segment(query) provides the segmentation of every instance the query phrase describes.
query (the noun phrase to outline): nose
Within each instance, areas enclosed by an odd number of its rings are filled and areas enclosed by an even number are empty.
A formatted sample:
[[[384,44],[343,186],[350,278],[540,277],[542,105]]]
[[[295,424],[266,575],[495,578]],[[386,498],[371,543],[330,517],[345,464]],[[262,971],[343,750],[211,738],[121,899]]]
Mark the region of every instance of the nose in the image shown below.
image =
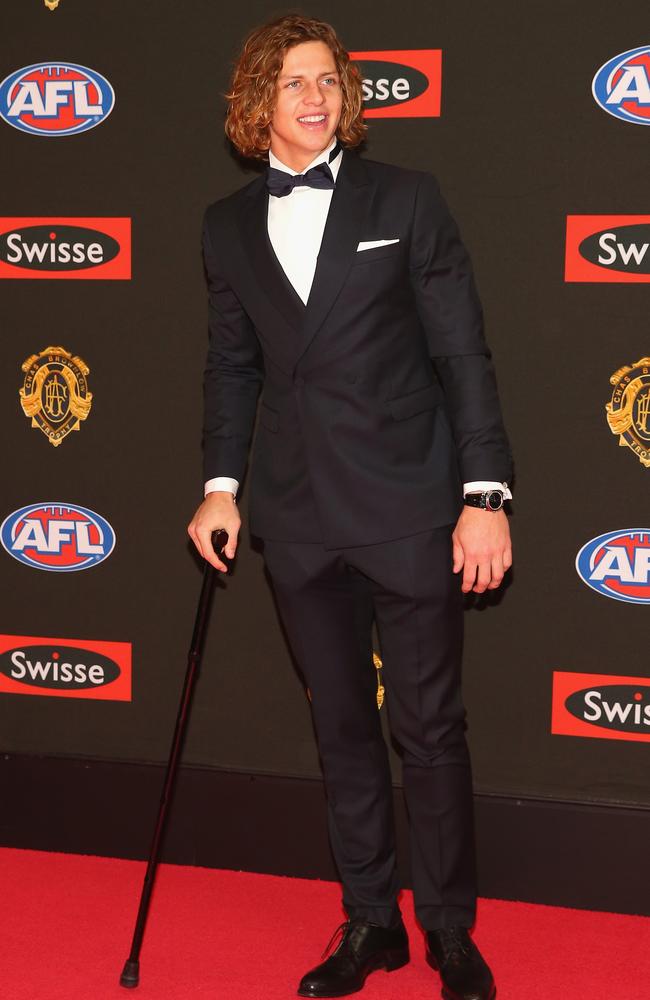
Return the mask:
[[[317,81],[312,81],[307,85],[307,89],[303,96],[304,103],[319,106],[324,102],[325,96]]]

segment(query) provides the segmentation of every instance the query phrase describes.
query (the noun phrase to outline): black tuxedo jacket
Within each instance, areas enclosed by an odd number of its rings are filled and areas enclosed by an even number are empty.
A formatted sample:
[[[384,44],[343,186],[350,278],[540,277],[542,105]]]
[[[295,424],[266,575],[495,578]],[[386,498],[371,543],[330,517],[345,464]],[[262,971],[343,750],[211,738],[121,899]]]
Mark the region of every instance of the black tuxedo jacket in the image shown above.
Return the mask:
[[[329,211],[310,295],[306,307],[288,281],[273,251],[267,232],[267,194],[263,176],[206,209],[203,233],[204,258],[208,280],[210,343],[204,379],[204,477],[228,476],[243,480],[259,394],[263,390],[253,454],[250,489],[250,526],[253,533],[267,539],[323,543],[328,548],[372,544],[424,531],[455,521],[462,503],[461,481],[510,479],[510,455],[470,262],[435,180],[429,174],[362,159],[345,149]],[[397,243],[357,252],[358,242],[399,238]]]

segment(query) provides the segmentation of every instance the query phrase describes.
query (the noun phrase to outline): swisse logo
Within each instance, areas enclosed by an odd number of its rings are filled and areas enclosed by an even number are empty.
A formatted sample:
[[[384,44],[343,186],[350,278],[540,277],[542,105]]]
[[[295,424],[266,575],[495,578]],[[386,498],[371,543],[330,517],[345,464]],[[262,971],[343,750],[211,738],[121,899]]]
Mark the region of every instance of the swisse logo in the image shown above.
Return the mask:
[[[561,672],[555,672],[553,678],[553,699],[552,732],[556,734],[625,740],[650,741],[650,678],[627,677]]]
[[[592,82],[592,91],[594,98],[604,111],[624,121],[650,126],[650,46],[646,45],[628,51],[611,58],[597,71]]]
[[[364,116],[368,118],[377,117],[439,117],[441,109],[441,72],[442,50],[392,50],[350,53],[350,58],[358,64],[363,80]]]
[[[92,511],[80,506],[51,502],[25,506],[9,515],[0,526],[0,539],[3,546],[10,555],[29,566],[43,570],[65,572],[86,569],[103,561],[111,554],[115,544],[115,534],[111,526],[104,518]]]
[[[94,128],[106,119],[114,107],[115,97],[113,89],[108,81],[94,70],[73,63],[38,63],[15,71],[0,83],[0,116],[13,127],[31,134],[51,137],[72,135]]]
[[[98,642],[40,637],[1,635],[0,640],[0,691],[7,693],[90,698],[126,701],[131,701],[131,644],[123,642]]]
[[[131,278],[131,218],[7,218],[0,218],[0,278],[127,279]]]
[[[113,239],[93,230],[83,230],[77,227],[68,226],[58,227],[59,232],[54,232],[45,227],[34,226],[28,228],[21,233],[16,232],[0,235],[0,254],[7,263],[21,265],[29,268],[49,270],[70,270],[99,265],[113,259],[119,251],[119,244]]]
[[[13,679],[37,686],[49,688],[66,687],[77,689],[89,688],[109,683],[117,678],[120,672],[117,664],[99,654],[95,654],[90,658],[93,662],[78,662],[81,655],[77,650],[66,647],[61,647],[53,650],[45,646],[35,646],[28,649],[17,649],[9,652],[0,658],[0,671]]]
[[[602,595],[629,603],[650,604],[650,529],[622,529],[601,535],[588,541],[579,551],[576,560],[576,569],[583,582]]]
[[[650,215],[599,216],[568,216],[566,232],[565,281],[572,282],[650,282]]]
[[[637,732],[650,725],[650,690],[645,688],[645,694],[634,686],[616,685],[609,685],[599,690],[588,688],[573,694],[566,700],[566,708],[575,717],[607,728],[625,732]]]

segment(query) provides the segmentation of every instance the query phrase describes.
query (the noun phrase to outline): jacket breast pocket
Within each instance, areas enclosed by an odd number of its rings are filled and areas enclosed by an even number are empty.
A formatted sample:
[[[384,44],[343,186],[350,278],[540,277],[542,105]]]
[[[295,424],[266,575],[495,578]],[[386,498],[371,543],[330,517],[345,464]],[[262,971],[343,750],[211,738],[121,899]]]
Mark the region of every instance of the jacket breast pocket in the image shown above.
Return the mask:
[[[436,382],[422,388],[401,396],[388,400],[388,405],[394,420],[403,420],[434,408],[442,402],[443,395],[441,387]]]
[[[278,413],[270,408],[265,403],[261,402],[259,409],[259,422],[268,430],[274,433],[277,433],[279,429],[279,417]]]
[[[392,244],[381,246],[355,252],[353,266],[358,266],[364,264],[370,264],[376,261],[391,258],[398,260],[403,253],[403,243],[400,241]]]

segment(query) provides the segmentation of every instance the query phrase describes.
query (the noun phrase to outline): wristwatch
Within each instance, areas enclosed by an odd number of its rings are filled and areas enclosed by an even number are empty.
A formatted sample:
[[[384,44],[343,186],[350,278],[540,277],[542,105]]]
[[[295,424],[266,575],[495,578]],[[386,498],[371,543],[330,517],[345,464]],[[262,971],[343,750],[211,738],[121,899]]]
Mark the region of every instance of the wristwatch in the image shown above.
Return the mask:
[[[500,490],[490,490],[479,493],[470,493],[465,496],[464,501],[465,505],[479,508],[495,512],[501,509],[504,503],[504,493]]]

